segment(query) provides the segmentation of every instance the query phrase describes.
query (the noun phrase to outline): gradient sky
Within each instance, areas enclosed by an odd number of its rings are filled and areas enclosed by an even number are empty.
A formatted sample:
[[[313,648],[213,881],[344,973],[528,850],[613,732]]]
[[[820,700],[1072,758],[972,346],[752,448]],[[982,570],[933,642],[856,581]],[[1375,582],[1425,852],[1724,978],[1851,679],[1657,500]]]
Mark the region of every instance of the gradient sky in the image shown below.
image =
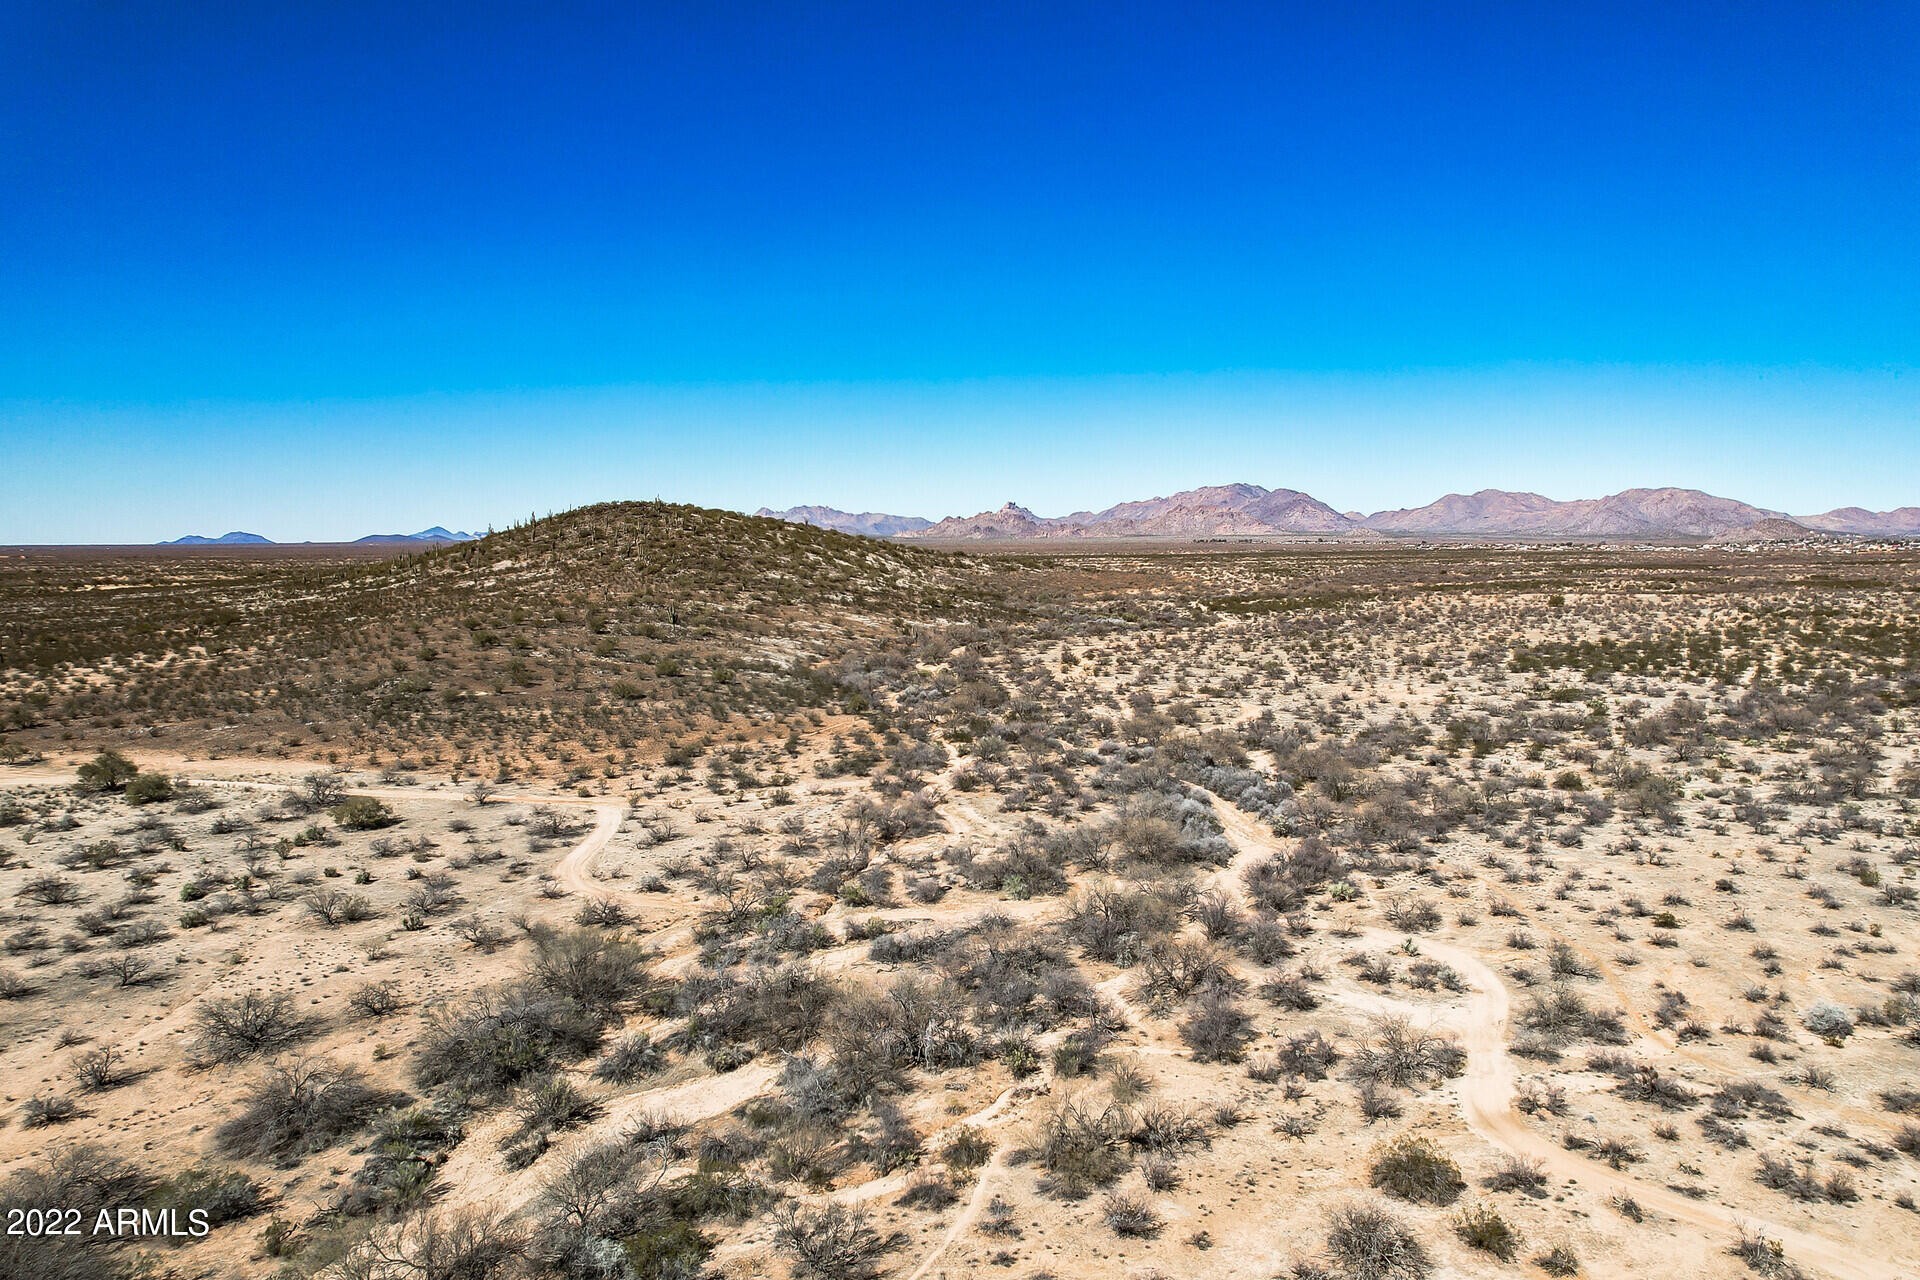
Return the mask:
[[[1187,6],[146,4],[0,1],[0,542],[136,541],[245,527],[283,540],[495,523],[602,498],[657,496],[736,507],[810,502],[941,516],[1018,500],[1048,515],[1218,481],[1302,488],[1343,509],[1416,505],[1451,489],[1502,486],[1577,498],[1636,484],[1689,484],[1794,512],[1920,502],[1920,5]]]

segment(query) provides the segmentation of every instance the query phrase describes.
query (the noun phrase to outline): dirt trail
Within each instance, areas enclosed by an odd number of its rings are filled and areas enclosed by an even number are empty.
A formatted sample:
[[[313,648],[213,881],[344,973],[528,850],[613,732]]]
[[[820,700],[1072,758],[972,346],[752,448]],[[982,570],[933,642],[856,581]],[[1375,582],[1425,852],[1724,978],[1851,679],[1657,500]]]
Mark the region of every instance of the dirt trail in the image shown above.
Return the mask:
[[[497,1115],[468,1135],[449,1157],[439,1175],[448,1192],[438,1203],[450,1209],[481,1207],[504,1218],[534,1202],[545,1179],[566,1168],[568,1161],[646,1115],[656,1115],[689,1124],[722,1115],[767,1091],[778,1077],[779,1067],[760,1060],[724,1074],[705,1076],[667,1086],[618,1095],[606,1101],[602,1115],[590,1126],[574,1130],[558,1140],[535,1164],[518,1171],[505,1171],[498,1140],[512,1127],[512,1116]]]
[[[1750,1212],[1696,1200],[1571,1153],[1532,1129],[1516,1106],[1519,1073],[1505,1046],[1510,1004],[1509,992],[1496,974],[1470,951],[1422,938],[1417,944],[1422,953],[1454,966],[1473,988],[1457,1025],[1467,1054],[1467,1071],[1455,1086],[1466,1121],[1476,1133],[1509,1153],[1538,1160],[1555,1176],[1575,1180],[1606,1195],[1628,1195],[1643,1206],[1695,1227],[1737,1235],[1744,1227],[1781,1242],[1792,1260],[1818,1267],[1838,1277],[1883,1280],[1914,1276],[1914,1269],[1863,1254],[1868,1241],[1835,1239],[1818,1232],[1789,1226]],[[1377,941],[1397,944],[1403,935],[1368,930]]]
[[[933,1248],[915,1269],[907,1276],[905,1280],[922,1280],[950,1249],[979,1219],[990,1199],[989,1187],[995,1175],[1004,1167],[1005,1144],[997,1144],[989,1160],[978,1170],[973,1190],[965,1205]]]
[[[1511,996],[1499,976],[1471,951],[1425,938],[1416,943],[1422,953],[1453,966],[1473,988],[1460,1015],[1453,1021],[1467,1055],[1466,1072],[1454,1087],[1466,1122],[1474,1132],[1505,1152],[1539,1161],[1547,1172],[1609,1196],[1625,1194],[1643,1206],[1690,1226],[1735,1237],[1746,1229],[1780,1242],[1790,1258],[1845,1280],[1912,1280],[1916,1268],[1868,1255],[1865,1238],[1843,1239],[1783,1224],[1750,1212],[1694,1199],[1571,1153],[1534,1131],[1516,1107],[1519,1073],[1505,1046]],[[1249,857],[1248,849],[1277,853],[1273,837],[1259,822],[1217,798],[1216,811],[1229,836],[1241,848],[1234,863]],[[1361,932],[1372,941],[1396,947],[1405,935],[1371,929]]]
[[[594,828],[555,865],[554,874],[559,883],[571,891],[586,894],[598,891],[601,887],[592,874],[593,862],[620,829],[627,809],[623,804],[597,804],[592,807],[597,818]]]

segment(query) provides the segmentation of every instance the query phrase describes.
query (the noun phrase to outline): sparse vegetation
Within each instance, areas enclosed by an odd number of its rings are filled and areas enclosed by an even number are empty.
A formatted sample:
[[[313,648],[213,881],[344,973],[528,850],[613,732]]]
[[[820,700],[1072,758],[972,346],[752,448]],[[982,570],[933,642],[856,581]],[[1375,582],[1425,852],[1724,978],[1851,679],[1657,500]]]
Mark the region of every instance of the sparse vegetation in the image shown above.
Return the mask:
[[[1920,1022],[1914,947],[1915,563],[1906,553],[1368,546],[958,556],[652,503],[538,520],[487,545],[381,560],[0,562],[0,585],[41,612],[0,612],[6,744],[53,764],[0,777],[0,998],[17,1021],[9,1159],[98,1142],[136,1158],[150,1191],[259,1216],[244,1274],[686,1276],[738,1255],[806,1276],[1011,1269],[1078,1266],[1123,1244],[1207,1266],[1247,1220],[1271,1225],[1303,1253],[1293,1275],[1424,1277],[1446,1256],[1563,1275],[1618,1269],[1620,1241],[1674,1231],[1680,1199],[1713,1215],[1744,1197],[1817,1206],[1807,1230],[1897,1240],[1920,1178],[1920,1103],[1897,1083]],[[1503,1150],[1463,1123],[1461,1096],[1535,1139]],[[167,1258],[216,1271],[240,1249],[181,1242]],[[188,1090],[223,1107],[204,1129],[167,1121]],[[1762,1275],[1796,1273],[1762,1238],[1736,1253]],[[208,1156],[271,1167],[284,1200]],[[513,1198],[497,1218],[460,1214],[492,1189]],[[1502,999],[1506,1054],[1486,1048]]]

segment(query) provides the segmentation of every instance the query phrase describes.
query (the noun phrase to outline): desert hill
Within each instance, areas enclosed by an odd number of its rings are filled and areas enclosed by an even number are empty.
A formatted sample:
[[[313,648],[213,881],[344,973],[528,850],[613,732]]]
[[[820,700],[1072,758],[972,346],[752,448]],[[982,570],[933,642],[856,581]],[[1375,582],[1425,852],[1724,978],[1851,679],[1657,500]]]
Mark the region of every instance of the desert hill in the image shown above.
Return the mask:
[[[1811,538],[1829,540],[1834,536],[1811,529],[1789,518],[1772,517],[1708,538],[1709,544],[1735,544],[1769,542],[1788,542]]]
[[[1809,528],[1826,532],[1878,537],[1920,537],[1920,507],[1908,506],[1877,513],[1857,506],[1848,506],[1816,515],[1796,517],[1797,522]]]
[[[746,515],[654,501],[587,506],[467,542],[367,560],[261,562],[187,557],[114,561],[113,582],[51,557],[11,567],[20,604],[0,618],[0,702],[16,720],[104,726],[194,737],[217,734],[222,745],[385,752],[389,757],[444,750],[457,760],[516,758],[512,768],[554,772],[585,742],[613,758],[650,742],[763,712],[860,703],[858,683],[842,676],[874,642],[899,635],[903,623],[990,613],[1017,567]],[[49,580],[65,572],[76,576],[63,590]]]

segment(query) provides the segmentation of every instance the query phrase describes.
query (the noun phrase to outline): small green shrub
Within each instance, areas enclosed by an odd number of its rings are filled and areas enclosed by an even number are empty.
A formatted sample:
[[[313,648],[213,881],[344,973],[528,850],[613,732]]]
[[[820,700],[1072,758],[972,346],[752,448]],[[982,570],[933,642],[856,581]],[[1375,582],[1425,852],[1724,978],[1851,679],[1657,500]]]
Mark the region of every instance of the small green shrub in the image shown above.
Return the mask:
[[[388,806],[376,798],[369,796],[351,796],[334,807],[331,811],[334,822],[344,830],[373,830],[393,825],[398,818]]]

